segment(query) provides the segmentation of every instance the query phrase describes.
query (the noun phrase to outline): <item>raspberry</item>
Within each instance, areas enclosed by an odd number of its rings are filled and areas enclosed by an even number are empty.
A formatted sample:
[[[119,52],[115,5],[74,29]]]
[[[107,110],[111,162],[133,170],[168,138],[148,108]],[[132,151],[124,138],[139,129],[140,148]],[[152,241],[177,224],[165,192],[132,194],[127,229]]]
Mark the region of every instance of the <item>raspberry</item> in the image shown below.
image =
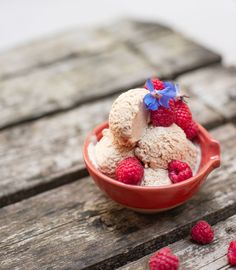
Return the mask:
[[[204,245],[209,243],[213,241],[214,237],[214,232],[212,228],[206,221],[202,220],[200,221],[198,221],[196,225],[194,225],[191,231],[191,236],[193,240],[200,244]]]
[[[157,252],[160,254],[172,253],[171,249],[168,247],[164,247]]]
[[[157,79],[153,79],[151,80],[155,90],[163,90],[165,87],[163,81],[160,80],[156,78]],[[146,87],[146,83],[144,86],[145,89],[149,89]]]
[[[175,122],[175,118],[174,101],[172,100],[170,100],[169,104],[170,108],[166,108],[162,106],[160,106],[157,110],[153,111],[150,111],[150,115],[151,121],[154,126],[161,126],[168,127],[174,123]]]
[[[187,128],[189,124],[192,120],[192,115],[190,110],[186,103],[185,103],[181,100],[179,100],[175,102],[175,110],[176,118],[175,123],[180,127],[183,129]]]
[[[190,140],[192,140],[197,136],[198,132],[198,127],[196,123],[197,122],[191,121],[189,125],[188,126],[184,128],[184,133],[185,131],[186,137]]]
[[[144,173],[144,169],[142,165],[138,159],[134,157],[129,157],[119,162],[116,168],[115,174],[116,176],[116,180],[117,180],[126,184],[136,185],[142,180]]]
[[[192,171],[190,167],[187,163],[177,160],[172,160],[168,165],[168,173],[169,177],[173,183],[176,183],[181,182],[191,177],[192,177]]]
[[[152,270],[177,270],[179,267],[179,260],[177,256],[173,254],[169,248],[167,247],[161,249],[149,258],[149,269]]]
[[[227,255],[229,264],[233,266],[236,266],[236,241],[231,241],[229,246]]]

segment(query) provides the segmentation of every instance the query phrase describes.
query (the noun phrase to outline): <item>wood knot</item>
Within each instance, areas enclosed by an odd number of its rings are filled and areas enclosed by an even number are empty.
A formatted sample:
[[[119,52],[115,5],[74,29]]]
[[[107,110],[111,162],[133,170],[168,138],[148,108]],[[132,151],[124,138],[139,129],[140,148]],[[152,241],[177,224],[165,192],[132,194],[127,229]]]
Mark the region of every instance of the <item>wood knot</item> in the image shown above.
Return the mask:
[[[236,228],[228,227],[226,228],[225,229],[226,233],[229,234],[235,233],[236,230],[234,229]]]

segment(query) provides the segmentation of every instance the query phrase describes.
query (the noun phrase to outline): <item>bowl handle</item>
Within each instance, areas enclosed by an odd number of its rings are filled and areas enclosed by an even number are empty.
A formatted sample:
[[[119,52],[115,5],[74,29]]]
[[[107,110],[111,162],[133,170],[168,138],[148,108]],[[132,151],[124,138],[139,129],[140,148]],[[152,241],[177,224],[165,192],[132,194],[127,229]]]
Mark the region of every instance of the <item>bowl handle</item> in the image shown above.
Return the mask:
[[[216,168],[220,166],[220,146],[219,142],[213,139],[212,138],[209,142],[210,161],[210,167],[212,168]]]

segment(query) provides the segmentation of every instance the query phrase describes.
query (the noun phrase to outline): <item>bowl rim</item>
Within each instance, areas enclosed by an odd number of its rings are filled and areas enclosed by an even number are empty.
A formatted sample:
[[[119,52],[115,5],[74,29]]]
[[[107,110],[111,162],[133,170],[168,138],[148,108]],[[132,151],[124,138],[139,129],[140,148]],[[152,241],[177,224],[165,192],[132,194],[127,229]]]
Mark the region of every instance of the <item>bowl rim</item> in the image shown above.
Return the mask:
[[[210,156],[206,163],[200,168],[195,175],[188,179],[184,181],[178,183],[165,185],[161,186],[149,186],[131,185],[120,182],[104,174],[97,169],[92,162],[89,157],[88,150],[89,143],[92,141],[91,138],[96,135],[98,131],[108,128],[108,120],[94,127],[93,131],[88,134],[84,142],[83,149],[83,157],[86,164],[93,173],[99,177],[113,185],[123,188],[136,191],[135,190],[139,191],[141,190],[145,191],[149,190],[150,191],[170,189],[176,188],[178,187],[183,188],[191,183],[196,181],[209,173],[216,168],[220,166],[220,145],[218,141],[212,138],[206,129],[201,125],[197,123],[199,130],[200,135],[205,138],[207,144],[211,145],[216,149],[210,155]],[[202,148],[201,142],[200,146],[201,150]],[[201,153],[202,154],[202,149]]]

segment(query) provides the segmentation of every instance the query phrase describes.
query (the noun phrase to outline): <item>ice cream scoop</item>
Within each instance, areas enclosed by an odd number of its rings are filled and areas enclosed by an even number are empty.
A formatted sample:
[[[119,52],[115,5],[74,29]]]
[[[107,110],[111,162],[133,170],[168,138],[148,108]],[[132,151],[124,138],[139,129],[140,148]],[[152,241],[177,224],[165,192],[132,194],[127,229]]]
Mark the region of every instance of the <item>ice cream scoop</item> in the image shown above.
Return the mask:
[[[94,166],[89,156],[88,147],[95,135],[98,141],[102,136],[102,130],[109,127],[107,122],[106,122],[95,127],[91,133],[87,137],[84,144],[83,153],[85,162],[91,177],[101,190],[109,197],[116,202],[136,211],[150,213],[158,212],[173,208],[182,204],[189,200],[195,194],[196,194],[200,187],[204,182],[209,173],[220,165],[220,147],[218,142],[211,138],[210,134],[200,125],[198,123],[199,130],[198,137],[197,137],[199,145],[201,149],[200,165],[198,171],[194,176],[187,180],[176,184],[152,187],[146,186],[142,186],[128,185],[115,180],[107,176]]]
[[[118,144],[127,146],[135,144],[142,136],[144,131],[148,124],[148,111],[145,107],[143,100],[144,96],[148,93],[148,90],[141,88],[132,89],[120,95],[115,101],[112,106],[109,116],[109,127],[114,137]]]
[[[155,169],[155,170],[151,168],[145,168],[144,171],[144,178],[142,182],[141,181],[141,186],[159,186],[168,185],[172,184],[172,183],[168,175],[168,171],[163,169]]]
[[[135,149],[135,155],[144,163],[145,167],[149,167],[153,169],[161,168],[162,169],[167,169],[168,164],[171,160],[175,159],[186,162],[194,169],[197,159],[197,150],[195,145],[187,139],[185,134],[183,130],[175,124],[174,124],[169,127],[155,127],[151,126],[146,129],[144,134],[138,143]]]
[[[115,142],[112,134],[109,129],[104,129],[103,132],[103,136],[100,141],[96,143],[95,148],[95,159],[98,167],[100,171],[107,175],[111,177],[115,177],[115,170],[119,161],[127,157],[134,156],[134,152],[132,148],[123,147],[119,145]]]

